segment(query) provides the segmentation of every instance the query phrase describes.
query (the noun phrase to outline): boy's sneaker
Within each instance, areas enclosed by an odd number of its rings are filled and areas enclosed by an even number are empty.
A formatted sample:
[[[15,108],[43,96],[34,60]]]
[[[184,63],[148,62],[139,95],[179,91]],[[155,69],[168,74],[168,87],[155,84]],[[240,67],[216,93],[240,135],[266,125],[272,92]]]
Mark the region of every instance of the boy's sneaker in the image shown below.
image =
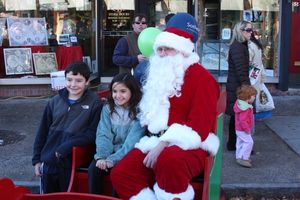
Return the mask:
[[[237,159],[236,162],[240,165],[244,167],[251,168],[252,166],[251,161],[249,160]]]

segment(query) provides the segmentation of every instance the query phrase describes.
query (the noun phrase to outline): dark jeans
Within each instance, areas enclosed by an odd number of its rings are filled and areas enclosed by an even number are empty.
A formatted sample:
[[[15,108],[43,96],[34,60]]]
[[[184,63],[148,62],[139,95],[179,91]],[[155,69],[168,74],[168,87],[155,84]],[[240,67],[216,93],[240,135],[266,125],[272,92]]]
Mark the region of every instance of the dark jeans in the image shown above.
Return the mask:
[[[96,167],[96,160],[93,159],[93,160],[90,165],[88,169],[88,179],[89,189],[89,193],[98,194],[102,194],[103,192],[103,177],[108,175],[110,174],[110,170],[107,171],[99,169],[100,168]]]
[[[43,193],[63,192],[66,192],[68,189],[69,184],[71,175],[71,169],[69,168],[61,168],[58,173],[52,174],[43,174],[42,177],[42,181],[41,179]]]
[[[229,126],[229,131],[227,145],[227,150],[231,150],[232,151],[236,149],[236,138],[235,123],[235,117],[233,114],[231,117],[230,115]]]

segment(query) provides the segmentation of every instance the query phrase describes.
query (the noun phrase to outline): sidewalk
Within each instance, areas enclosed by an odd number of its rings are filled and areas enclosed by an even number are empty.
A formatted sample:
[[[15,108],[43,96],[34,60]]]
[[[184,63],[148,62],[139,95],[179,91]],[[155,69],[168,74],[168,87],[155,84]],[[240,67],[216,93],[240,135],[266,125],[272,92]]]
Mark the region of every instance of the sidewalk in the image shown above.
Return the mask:
[[[238,166],[235,161],[235,154],[226,150],[225,144],[227,140],[227,131],[228,117],[225,121],[225,127],[223,139],[223,154],[222,177],[222,186],[224,193],[227,198],[237,196],[250,196],[256,199],[271,197],[276,197],[279,199],[300,199],[300,128],[299,124],[300,120],[300,96],[275,96],[274,99],[276,108],[273,112],[273,117],[265,120],[256,122],[256,132],[253,137],[254,139],[254,147],[255,155],[251,156],[253,168],[249,169]]]
[[[224,129],[223,148],[222,185],[223,191],[227,199],[244,199],[232,197],[244,197],[249,196],[253,199],[258,199],[270,197],[278,197],[278,199],[296,199],[300,197],[300,127],[298,124],[300,121],[300,95],[295,96],[275,96],[274,99],[276,108],[273,113],[273,117],[264,121],[260,121],[256,123],[256,132],[254,136],[254,149],[256,154],[251,157],[253,165],[251,169],[241,167],[236,164],[234,153],[227,151],[224,144],[226,143],[228,118],[225,117]],[[0,100],[0,141],[2,138],[4,142],[0,149],[0,177],[5,176],[14,180],[16,184],[28,186],[36,192],[39,181],[34,175],[31,160],[33,144],[35,133],[43,112],[47,99],[36,99]]]

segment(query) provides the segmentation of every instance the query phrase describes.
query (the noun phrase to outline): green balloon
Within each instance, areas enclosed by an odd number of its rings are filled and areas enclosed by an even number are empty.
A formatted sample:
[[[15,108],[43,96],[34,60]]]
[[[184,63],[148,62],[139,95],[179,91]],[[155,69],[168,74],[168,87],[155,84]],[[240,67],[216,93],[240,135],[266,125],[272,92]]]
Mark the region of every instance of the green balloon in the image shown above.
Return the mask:
[[[153,52],[153,45],[157,36],[157,35],[162,31],[157,28],[151,27],[145,29],[139,34],[138,41],[138,47],[142,54],[146,57],[150,57]]]

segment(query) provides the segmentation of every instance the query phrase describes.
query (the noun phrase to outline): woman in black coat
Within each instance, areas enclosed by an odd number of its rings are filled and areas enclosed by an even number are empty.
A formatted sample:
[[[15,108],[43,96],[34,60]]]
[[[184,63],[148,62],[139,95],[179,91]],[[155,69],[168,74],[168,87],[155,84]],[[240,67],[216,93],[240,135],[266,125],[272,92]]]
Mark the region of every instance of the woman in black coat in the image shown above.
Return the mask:
[[[231,151],[235,150],[236,148],[235,118],[233,108],[235,102],[237,98],[236,93],[237,88],[243,84],[250,85],[249,74],[249,61],[248,42],[250,39],[252,31],[252,24],[247,21],[243,21],[236,24],[233,30],[230,48],[229,49],[228,62],[229,66],[226,86],[227,96],[226,114],[230,115],[229,128],[229,132],[227,144],[227,149]]]

